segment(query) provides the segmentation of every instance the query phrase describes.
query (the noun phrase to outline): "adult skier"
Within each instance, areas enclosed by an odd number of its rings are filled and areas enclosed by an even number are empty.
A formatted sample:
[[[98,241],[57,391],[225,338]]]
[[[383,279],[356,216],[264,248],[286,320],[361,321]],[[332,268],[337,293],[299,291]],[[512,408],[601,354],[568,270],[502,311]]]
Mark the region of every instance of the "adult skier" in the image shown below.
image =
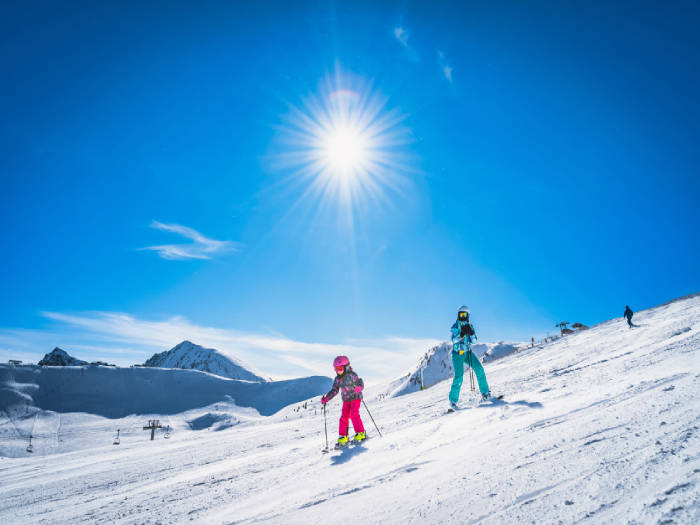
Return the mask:
[[[360,442],[366,438],[365,430],[360,415],[359,410],[362,403],[363,380],[350,368],[349,359],[345,356],[339,356],[334,359],[333,364],[336,376],[330,391],[320,399],[323,406],[340,392],[343,403],[339,424],[339,436],[336,447],[342,447],[348,444],[348,428],[350,419],[356,433],[353,439],[356,442]]]
[[[626,305],[624,315],[623,313],[624,318],[626,318],[629,328],[633,328],[632,318],[634,313],[633,312],[628,305]]]
[[[468,365],[476,374],[481,395],[483,400],[490,398],[490,392],[483,367],[480,361],[473,353],[471,349],[472,341],[477,339],[474,328],[469,319],[470,311],[465,305],[458,309],[457,319],[451,328],[452,341],[453,345],[452,350],[452,360],[454,372],[454,376],[449,395],[451,408],[456,410],[464,375],[464,364]]]

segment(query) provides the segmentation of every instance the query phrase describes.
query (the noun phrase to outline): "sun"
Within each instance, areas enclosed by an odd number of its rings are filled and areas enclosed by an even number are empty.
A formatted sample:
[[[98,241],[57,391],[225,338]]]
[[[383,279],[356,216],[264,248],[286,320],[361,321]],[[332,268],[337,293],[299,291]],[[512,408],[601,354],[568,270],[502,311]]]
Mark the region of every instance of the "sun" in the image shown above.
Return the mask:
[[[369,145],[369,139],[361,129],[348,125],[341,124],[334,129],[330,130],[326,137],[321,138],[321,150],[320,155],[333,176],[341,176],[346,177],[356,175],[366,169],[367,163],[370,158],[371,152]]]
[[[319,210],[338,210],[347,226],[353,226],[356,216],[369,211],[369,207],[386,202],[392,194],[400,194],[407,186],[407,175],[413,172],[412,158],[405,148],[412,140],[410,131],[404,124],[407,115],[388,107],[388,98],[379,94],[371,84],[358,77],[336,71],[334,75],[326,77],[319,87],[319,92],[306,97],[300,106],[290,106],[290,111],[282,117],[283,123],[279,130],[279,147],[275,155],[277,167],[288,172],[291,180],[304,186],[294,207],[304,201]]]

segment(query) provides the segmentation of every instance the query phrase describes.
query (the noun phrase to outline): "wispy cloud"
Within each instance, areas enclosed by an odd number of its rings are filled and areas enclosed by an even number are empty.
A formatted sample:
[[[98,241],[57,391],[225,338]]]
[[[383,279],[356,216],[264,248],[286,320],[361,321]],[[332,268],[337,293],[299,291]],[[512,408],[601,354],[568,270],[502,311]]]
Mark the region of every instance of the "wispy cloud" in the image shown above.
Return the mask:
[[[450,66],[443,66],[443,71],[444,75],[449,82],[452,83],[453,79],[452,78],[452,72],[453,68]]]
[[[228,241],[222,241],[209,238],[197,231],[191,228],[177,224],[167,224],[156,221],[153,221],[150,226],[156,229],[180,235],[192,241],[191,243],[158,245],[141,248],[144,250],[156,251],[160,257],[170,260],[193,259],[209,259],[215,254],[228,251],[234,251],[239,248],[239,243]]]
[[[405,54],[408,59],[414,62],[419,62],[420,60],[419,56],[416,50],[409,42],[409,33],[406,28],[401,25],[397,25],[399,26],[394,27],[393,33],[394,37],[399,43],[405,51]]]
[[[398,26],[394,28],[394,35],[397,40],[405,47],[408,47],[408,38],[409,36],[407,32],[403,27]]]
[[[444,53],[442,51],[438,51],[438,63],[441,69],[443,74],[447,80],[451,83],[453,82],[453,77],[452,73],[454,69],[452,65],[448,63]]]
[[[129,314],[112,312],[93,312],[74,314],[55,312],[42,312],[44,317],[57,323],[48,330],[22,330],[0,329],[0,359],[18,358],[36,361],[55,346],[59,346],[85,360],[104,360],[121,365],[141,363],[154,353],[166,350],[186,339],[206,347],[213,347],[230,356],[250,363],[264,374],[282,378],[312,374],[333,375],[330,364],[336,355],[344,354],[350,357],[364,377],[371,381],[399,376],[416,363],[417,358],[431,346],[437,344],[438,340],[385,337],[372,340],[355,340],[338,343],[310,342],[297,341],[279,334],[253,333],[194,324],[185,318],[177,316],[157,321],[140,319]]]

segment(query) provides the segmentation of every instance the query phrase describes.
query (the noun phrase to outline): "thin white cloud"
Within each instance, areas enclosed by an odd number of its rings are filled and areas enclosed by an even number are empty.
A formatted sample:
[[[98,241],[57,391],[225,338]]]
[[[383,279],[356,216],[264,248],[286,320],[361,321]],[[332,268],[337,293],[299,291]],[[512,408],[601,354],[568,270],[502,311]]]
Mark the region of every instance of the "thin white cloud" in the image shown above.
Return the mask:
[[[440,67],[445,78],[451,83],[453,82],[453,74],[454,66],[450,65],[443,52],[438,50],[438,63]]]
[[[453,79],[452,78],[452,72],[453,68],[450,66],[443,66],[443,71],[444,75],[449,82],[452,83]]]
[[[228,251],[235,251],[239,246],[239,244],[231,241],[222,241],[209,238],[203,235],[199,232],[191,228],[177,224],[167,224],[156,221],[153,221],[150,226],[153,228],[177,234],[191,240],[191,243],[158,245],[141,248],[144,250],[156,251],[160,257],[170,260],[195,259],[209,259],[215,254]]]
[[[355,340],[342,343],[306,342],[294,340],[279,334],[261,334],[197,325],[178,315],[162,321],[151,321],[137,318],[129,314],[112,312],[93,312],[74,314],[55,312],[42,312],[43,316],[57,323],[51,330],[22,330],[0,329],[0,359],[20,357],[26,360],[32,355],[35,362],[56,345],[86,361],[102,360],[125,366],[143,362],[154,353],[167,350],[186,339],[203,346],[215,348],[230,356],[251,364],[265,375],[272,375],[277,378],[296,377],[309,374],[332,375],[331,359],[340,354],[348,355],[360,373],[369,381],[399,377],[416,363],[419,355],[440,341],[429,339],[414,339],[387,337],[370,340]]]
[[[409,32],[403,26],[399,25],[399,26],[394,27],[393,33],[394,37],[399,43],[405,51],[405,56],[410,60],[414,62],[419,62],[420,58],[418,53],[414,47],[409,43]]]
[[[407,32],[403,27],[398,26],[394,28],[394,35],[397,40],[405,47],[408,47],[408,38],[409,36]]]

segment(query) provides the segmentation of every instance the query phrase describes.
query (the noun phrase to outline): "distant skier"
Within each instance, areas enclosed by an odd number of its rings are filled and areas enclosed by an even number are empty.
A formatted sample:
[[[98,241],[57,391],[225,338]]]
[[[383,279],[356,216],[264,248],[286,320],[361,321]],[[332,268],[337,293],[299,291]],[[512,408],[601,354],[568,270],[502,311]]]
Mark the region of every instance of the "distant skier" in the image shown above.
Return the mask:
[[[464,376],[464,365],[467,364],[476,374],[478,381],[479,388],[483,400],[490,398],[490,392],[483,367],[480,361],[473,353],[471,349],[472,341],[477,339],[474,328],[469,319],[470,311],[466,306],[459,307],[457,319],[451,328],[452,341],[453,345],[452,352],[452,360],[454,372],[454,377],[449,395],[450,404],[452,409],[456,409]]]
[[[362,401],[363,381],[350,367],[349,359],[345,356],[339,356],[334,359],[333,364],[336,376],[330,391],[320,399],[323,406],[340,392],[343,403],[339,425],[339,436],[336,447],[343,447],[349,442],[347,437],[350,419],[355,431],[354,442],[360,442],[366,438],[365,430],[359,412]]]
[[[624,314],[624,318],[626,318],[629,328],[633,328],[632,318],[634,313],[633,312],[627,304],[625,310]]]

